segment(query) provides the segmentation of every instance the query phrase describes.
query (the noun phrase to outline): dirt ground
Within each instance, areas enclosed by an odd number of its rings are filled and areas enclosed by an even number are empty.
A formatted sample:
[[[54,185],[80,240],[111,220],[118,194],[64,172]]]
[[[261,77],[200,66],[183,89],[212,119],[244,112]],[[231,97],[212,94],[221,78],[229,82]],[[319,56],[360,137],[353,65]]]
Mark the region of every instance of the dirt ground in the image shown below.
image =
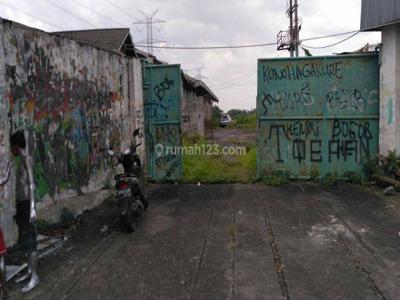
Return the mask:
[[[400,203],[398,198],[390,197],[383,199],[363,188],[349,185],[342,185],[332,188],[325,188],[309,183],[292,183],[285,187],[275,188],[259,185],[150,185],[149,190],[151,206],[136,232],[129,234],[124,232],[118,221],[118,214],[111,202],[81,216],[74,227],[69,229],[70,240],[58,254],[43,259],[39,267],[41,282],[39,287],[26,296],[20,295],[15,284],[13,288],[13,299],[374,299],[400,299],[400,259]]]
[[[257,129],[238,129],[222,128],[218,128],[214,129],[212,141],[223,146],[228,146],[238,144],[248,144],[255,145],[257,140]]]

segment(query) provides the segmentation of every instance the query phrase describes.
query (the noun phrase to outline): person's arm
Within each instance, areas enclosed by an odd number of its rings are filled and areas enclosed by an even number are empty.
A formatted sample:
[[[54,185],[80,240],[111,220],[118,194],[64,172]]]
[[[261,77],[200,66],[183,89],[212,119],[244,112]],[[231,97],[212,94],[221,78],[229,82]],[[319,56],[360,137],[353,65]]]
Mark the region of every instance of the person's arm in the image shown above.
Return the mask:
[[[9,161],[7,166],[6,173],[3,178],[0,178],[0,190],[8,181],[10,176],[11,170],[11,169],[13,165],[12,161]]]
[[[36,217],[36,213],[35,192],[35,185],[33,171],[33,165],[32,160],[27,154],[22,156],[28,175],[29,186],[30,198],[30,222],[32,223],[35,221]]]

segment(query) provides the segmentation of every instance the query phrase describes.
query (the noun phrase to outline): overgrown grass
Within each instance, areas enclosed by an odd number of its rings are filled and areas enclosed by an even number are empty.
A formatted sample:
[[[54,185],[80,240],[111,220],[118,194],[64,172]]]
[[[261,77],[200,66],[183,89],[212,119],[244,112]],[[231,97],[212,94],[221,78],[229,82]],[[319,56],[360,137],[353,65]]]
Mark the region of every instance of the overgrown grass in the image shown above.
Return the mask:
[[[288,184],[290,180],[290,175],[288,171],[286,170],[279,170],[269,175],[265,175],[260,178],[259,181],[267,185],[276,187],[278,186],[282,186]]]
[[[237,182],[244,183],[248,183],[254,180],[256,173],[256,150],[255,145],[246,145],[246,154],[234,156],[222,155],[183,155],[183,169],[184,177],[183,181],[187,183],[195,183],[199,182],[204,183],[233,183]],[[192,146],[197,144],[198,146],[207,145],[208,141],[194,137],[196,138],[184,138],[184,146]]]
[[[240,115],[235,118],[232,122],[232,123],[227,126],[230,128],[241,128],[245,129],[256,128],[256,123],[257,117],[256,119],[256,114],[255,112],[250,114],[244,115]]]

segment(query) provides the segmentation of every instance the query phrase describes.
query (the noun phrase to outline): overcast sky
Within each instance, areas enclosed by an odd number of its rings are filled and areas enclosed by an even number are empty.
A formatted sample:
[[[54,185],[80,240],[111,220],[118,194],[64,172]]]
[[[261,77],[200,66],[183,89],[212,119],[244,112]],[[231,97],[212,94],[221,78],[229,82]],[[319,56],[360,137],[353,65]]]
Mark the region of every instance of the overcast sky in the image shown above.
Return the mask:
[[[250,44],[275,42],[277,33],[281,30],[286,30],[289,22],[285,12],[288,7],[287,0],[167,0],[67,0],[0,0],[0,16],[23,23],[27,25],[49,31],[112,27],[130,27],[135,42],[145,39],[145,29],[132,23],[144,18],[139,10],[150,13],[159,8],[156,17],[167,22],[154,26],[154,38],[167,42],[159,45],[180,46],[205,46]],[[194,77],[198,72],[193,68],[204,67],[201,71],[204,80],[220,99],[220,107],[226,111],[232,108],[251,109],[256,106],[256,71],[258,58],[284,57],[289,55],[286,51],[276,51],[276,46],[269,47],[223,50],[155,50],[154,54],[164,61],[181,64],[181,68]],[[299,0],[299,15],[302,26],[300,39],[355,30],[359,29],[360,22],[361,0]],[[328,55],[333,53],[357,50],[367,43],[380,43],[380,33],[361,33],[353,38],[337,46],[319,50],[311,50],[312,55]],[[306,42],[308,46],[322,46],[331,44],[347,36]]]

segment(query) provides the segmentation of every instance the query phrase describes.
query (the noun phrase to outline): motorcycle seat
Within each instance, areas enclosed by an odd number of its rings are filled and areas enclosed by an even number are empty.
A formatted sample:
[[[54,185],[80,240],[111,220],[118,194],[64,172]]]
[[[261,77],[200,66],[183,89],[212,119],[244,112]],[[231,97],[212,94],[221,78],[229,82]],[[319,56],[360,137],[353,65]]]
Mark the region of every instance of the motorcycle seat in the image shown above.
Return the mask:
[[[138,177],[135,174],[131,173],[122,173],[124,174],[120,174],[115,176],[115,180],[129,179],[136,178]]]

